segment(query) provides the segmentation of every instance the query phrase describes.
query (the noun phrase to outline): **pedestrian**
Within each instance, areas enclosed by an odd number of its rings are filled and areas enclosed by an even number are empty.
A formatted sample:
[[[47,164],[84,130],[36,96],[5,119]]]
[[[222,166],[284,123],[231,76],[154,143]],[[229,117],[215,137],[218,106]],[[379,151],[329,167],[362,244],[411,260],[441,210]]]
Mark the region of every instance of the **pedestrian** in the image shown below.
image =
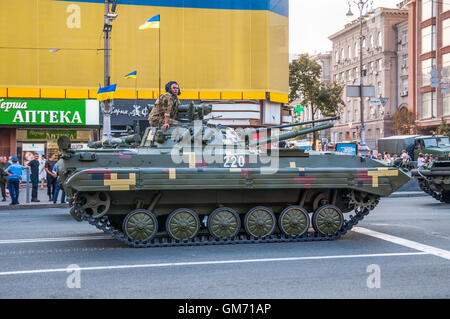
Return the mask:
[[[14,156],[11,159],[11,160],[13,164],[9,166],[6,170],[9,176],[8,181],[8,187],[10,192],[11,200],[12,200],[10,204],[11,205],[15,205],[19,204],[18,200],[19,196],[19,188],[21,177],[23,171],[26,167],[23,166],[18,163],[18,158]]]
[[[164,132],[169,129],[171,124],[175,123],[175,118],[177,114],[180,103],[178,97],[181,93],[178,83],[174,81],[169,81],[165,87],[166,93],[163,94],[157,99],[153,108],[149,115],[149,121],[151,126],[157,127],[162,124],[162,129]]]
[[[406,150],[402,150],[402,152],[401,157],[403,157],[401,158],[406,157],[406,161],[409,162],[411,160],[410,156],[407,152]]]
[[[41,184],[40,188],[43,189],[46,182],[46,174],[45,167],[46,159],[44,155],[41,155],[40,158],[40,167],[39,178],[41,182]]]
[[[58,163],[56,163],[53,168],[53,171],[56,175],[57,176],[55,189],[53,199],[53,203],[55,203],[56,204],[60,188],[59,182],[58,171],[57,172]],[[62,193],[61,198],[61,203],[65,203],[65,193],[63,189],[61,189]]]
[[[50,154],[49,158],[45,164],[45,170],[47,178],[47,192],[49,197],[49,201],[53,201],[53,196],[55,191],[56,183],[56,177],[57,179],[56,173],[53,172],[53,168],[56,163],[54,154]]]
[[[418,157],[418,161],[417,166],[419,168],[423,167],[426,163],[425,164],[425,159],[423,153],[419,153]]]
[[[6,156],[0,156],[0,184],[1,194],[3,198],[2,201],[6,201],[6,188],[8,181],[8,174],[6,171],[6,170],[10,165],[10,164],[7,160]]]
[[[34,153],[34,159],[28,162],[28,166],[30,167],[30,179],[32,184],[32,188],[31,201],[34,202],[39,202],[41,201],[37,198],[38,196],[39,174],[39,165],[40,167],[39,159],[39,155],[38,153]]]

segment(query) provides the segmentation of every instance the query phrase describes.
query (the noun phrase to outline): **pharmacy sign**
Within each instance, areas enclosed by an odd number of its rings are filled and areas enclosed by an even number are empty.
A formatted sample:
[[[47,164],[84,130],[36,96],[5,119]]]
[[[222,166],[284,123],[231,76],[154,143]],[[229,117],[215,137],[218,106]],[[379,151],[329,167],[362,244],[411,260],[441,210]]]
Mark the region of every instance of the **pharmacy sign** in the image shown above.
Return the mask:
[[[0,124],[7,125],[39,125],[62,126],[80,126],[99,125],[99,102],[95,100],[44,100],[22,99],[8,99],[0,98]]]

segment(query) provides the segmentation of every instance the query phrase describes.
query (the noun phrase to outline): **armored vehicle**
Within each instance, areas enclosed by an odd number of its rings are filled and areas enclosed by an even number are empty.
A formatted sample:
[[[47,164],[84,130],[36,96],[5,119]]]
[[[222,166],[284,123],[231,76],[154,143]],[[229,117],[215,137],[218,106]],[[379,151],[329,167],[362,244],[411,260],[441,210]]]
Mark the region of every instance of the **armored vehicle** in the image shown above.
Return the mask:
[[[416,169],[411,170],[412,176],[418,178],[419,186],[422,190],[441,202],[450,203],[450,161],[434,161]]]
[[[184,245],[203,245],[236,243],[330,240],[336,239],[343,235],[375,208],[381,197],[389,195],[411,179],[408,174],[397,168],[387,166],[376,160],[332,152],[317,152],[277,147],[279,142],[312,132],[329,128],[334,125],[327,119],[311,122],[318,126],[296,130],[294,126],[307,125],[303,123],[291,125],[295,129],[279,133],[283,126],[255,129],[233,130],[229,128],[207,124],[211,106],[190,104],[179,107],[178,122],[164,132],[158,127],[147,127],[138,145],[136,135],[120,139],[113,143],[103,142],[91,143],[93,148],[81,151],[71,149],[69,138],[63,137],[57,141],[62,154],[58,164],[60,182],[70,202],[72,216],[79,221],[86,221],[132,247],[154,247]]]

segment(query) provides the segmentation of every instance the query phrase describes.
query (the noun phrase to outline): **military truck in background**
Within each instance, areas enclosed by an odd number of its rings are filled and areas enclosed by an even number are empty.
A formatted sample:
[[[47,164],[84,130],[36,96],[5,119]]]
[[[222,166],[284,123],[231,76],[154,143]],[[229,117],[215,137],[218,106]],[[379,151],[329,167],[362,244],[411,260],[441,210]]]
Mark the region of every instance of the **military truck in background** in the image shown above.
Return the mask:
[[[399,136],[395,136],[378,139],[378,152],[382,153],[386,152],[390,154],[401,154],[403,149],[407,151],[413,161],[417,161],[419,153],[427,154],[431,155],[433,159],[444,161],[449,160],[450,146],[449,136],[435,136],[413,135],[403,135]]]

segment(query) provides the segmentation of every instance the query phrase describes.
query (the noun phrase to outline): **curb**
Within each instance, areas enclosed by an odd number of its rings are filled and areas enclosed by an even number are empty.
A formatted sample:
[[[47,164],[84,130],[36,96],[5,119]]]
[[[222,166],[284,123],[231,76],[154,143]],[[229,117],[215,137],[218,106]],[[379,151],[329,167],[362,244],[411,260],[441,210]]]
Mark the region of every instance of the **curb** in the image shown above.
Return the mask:
[[[422,191],[417,191],[419,192],[396,192],[387,197],[390,198],[397,198],[414,197],[424,197],[431,196],[426,193]]]
[[[68,208],[70,207],[68,203],[58,204],[49,203],[47,204],[29,204],[9,205],[2,205],[0,206],[0,210],[12,210],[31,209],[50,208]]]

